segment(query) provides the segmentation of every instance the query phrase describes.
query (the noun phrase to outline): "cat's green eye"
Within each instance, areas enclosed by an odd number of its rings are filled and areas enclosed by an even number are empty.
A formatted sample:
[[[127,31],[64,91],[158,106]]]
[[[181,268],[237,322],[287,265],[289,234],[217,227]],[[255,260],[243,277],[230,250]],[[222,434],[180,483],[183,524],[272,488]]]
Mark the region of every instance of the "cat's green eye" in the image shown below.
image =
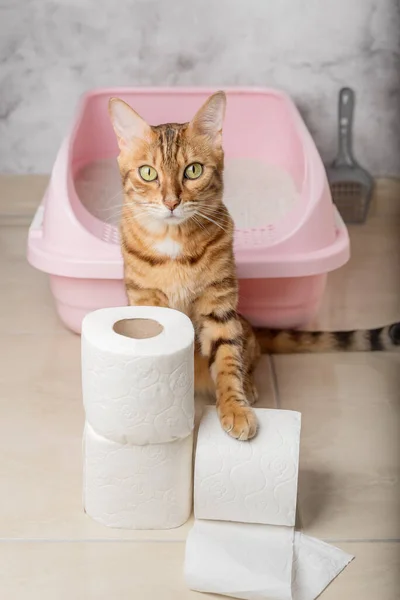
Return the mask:
[[[148,165],[144,165],[139,168],[139,173],[142,179],[147,182],[151,182],[156,180],[158,176],[157,172],[153,167]]]
[[[184,175],[185,177],[192,180],[197,179],[202,175],[203,171],[203,166],[199,163],[192,163],[185,168]]]

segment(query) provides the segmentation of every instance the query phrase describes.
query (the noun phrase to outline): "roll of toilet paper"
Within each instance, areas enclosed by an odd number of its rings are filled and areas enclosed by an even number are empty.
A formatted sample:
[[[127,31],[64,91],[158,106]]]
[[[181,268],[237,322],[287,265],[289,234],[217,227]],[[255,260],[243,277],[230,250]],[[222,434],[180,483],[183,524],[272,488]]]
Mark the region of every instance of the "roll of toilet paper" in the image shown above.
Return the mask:
[[[215,408],[207,407],[201,421],[196,452],[194,499],[196,521],[187,539],[185,562],[185,576],[188,586],[193,590],[220,594],[248,600],[313,600],[348,563],[352,557],[332,547],[294,531],[299,458],[300,414],[290,411],[255,409],[259,424],[258,436],[248,442],[237,442],[222,431]]]
[[[141,445],[121,444],[106,439],[95,432],[90,425],[86,423],[83,444],[84,459],[83,498],[86,513],[98,522],[110,527],[136,529],[168,529],[177,527],[185,523],[191,514],[192,498],[192,463],[193,433],[185,438],[162,444]]]
[[[82,323],[82,386],[84,406],[87,420],[96,432],[111,440],[121,443],[129,442],[138,445],[169,442],[190,435],[193,429],[194,419],[194,331],[190,319],[182,313],[167,308],[147,307],[123,307],[102,309],[88,314]]]
[[[292,526],[295,525],[301,417],[300,413],[280,410],[256,409],[259,426],[259,431],[256,437],[248,443],[239,443],[231,437],[223,435],[217,413],[214,407],[207,407],[201,420],[196,451],[194,509],[196,519],[205,519]]]
[[[188,586],[193,590],[225,595],[246,600],[314,600],[348,564],[354,557],[330,545],[297,532],[291,527],[208,521],[198,520],[189,533],[186,546],[185,577]]]

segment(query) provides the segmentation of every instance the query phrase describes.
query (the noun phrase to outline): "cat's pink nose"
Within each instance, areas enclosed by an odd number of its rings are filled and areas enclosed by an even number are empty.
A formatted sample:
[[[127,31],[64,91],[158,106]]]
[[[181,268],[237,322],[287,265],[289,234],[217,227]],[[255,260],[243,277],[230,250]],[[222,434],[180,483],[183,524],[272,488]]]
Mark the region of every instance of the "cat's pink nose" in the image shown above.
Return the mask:
[[[180,201],[176,198],[168,198],[164,200],[164,205],[172,211],[179,205]]]

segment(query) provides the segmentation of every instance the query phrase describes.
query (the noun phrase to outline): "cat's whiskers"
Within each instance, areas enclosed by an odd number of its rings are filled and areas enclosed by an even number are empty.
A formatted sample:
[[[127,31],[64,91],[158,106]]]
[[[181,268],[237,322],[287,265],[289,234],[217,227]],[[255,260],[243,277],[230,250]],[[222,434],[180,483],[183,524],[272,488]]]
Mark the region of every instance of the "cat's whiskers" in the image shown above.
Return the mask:
[[[214,206],[199,202],[186,202],[183,207],[187,209],[188,210],[192,209],[195,211],[199,210],[204,210],[210,212],[217,212],[226,211],[226,207],[222,204],[218,204]]]
[[[98,214],[99,212],[100,219],[104,214],[104,222],[114,221],[115,217],[121,216],[123,205],[123,201],[121,198],[121,203],[116,204],[97,209]],[[109,202],[117,197],[118,194],[107,201]]]
[[[105,217],[100,217],[103,222],[114,226],[121,220],[122,216],[122,207],[119,207],[119,208],[115,210],[115,212]]]
[[[132,212],[137,215],[139,213],[134,213],[135,209],[139,206],[143,209],[143,213],[153,211],[154,214],[158,212],[157,208],[151,203],[144,201],[125,201],[125,203],[121,197],[121,203],[116,205],[104,207],[99,209],[99,213],[108,213],[104,219],[103,219],[105,223],[112,223],[119,218],[121,218],[124,207],[130,208]],[[107,201],[110,202],[118,196],[123,193],[123,189],[114,196]]]
[[[198,212],[197,210],[196,215],[200,216],[205,219],[213,223],[224,231],[228,233],[228,230],[219,223],[213,219],[208,216],[207,216],[199,211]]]
[[[122,203],[117,205],[105,207],[97,209],[97,212],[102,213],[114,211],[114,212],[121,211],[122,209],[123,204]]]
[[[226,231],[226,229],[222,226],[225,225],[229,222],[229,216],[227,212],[225,207],[220,205],[218,206],[208,206],[202,205],[197,209],[196,213],[206,219],[212,222]]]
[[[206,226],[203,224],[196,218],[196,214],[194,214],[187,220],[192,220],[205,231],[206,231]]]
[[[206,214],[213,215],[218,215],[222,213],[223,213],[225,217],[226,211],[225,207],[216,207],[200,206],[198,210],[200,210]]]
[[[117,193],[110,198],[109,197],[108,202],[110,202],[116,198],[120,195],[124,194],[123,193],[123,189],[120,189]]]
[[[143,206],[139,205],[137,203],[135,204],[129,205],[125,205],[129,210],[127,219],[128,218],[132,219],[139,218],[145,216],[151,216],[151,214],[156,212],[151,206],[143,204]]]

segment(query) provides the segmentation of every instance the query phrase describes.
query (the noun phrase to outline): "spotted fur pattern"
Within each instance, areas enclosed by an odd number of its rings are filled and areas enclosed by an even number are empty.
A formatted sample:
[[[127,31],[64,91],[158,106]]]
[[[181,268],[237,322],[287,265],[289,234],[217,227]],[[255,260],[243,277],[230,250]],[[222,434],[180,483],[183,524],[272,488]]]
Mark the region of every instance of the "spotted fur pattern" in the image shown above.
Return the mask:
[[[247,321],[237,313],[238,290],[233,251],[233,222],[223,202],[223,155],[221,135],[225,106],[225,95],[220,92],[211,96],[190,123],[150,126],[122,100],[110,100],[110,114],[120,147],[119,164],[124,190],[124,202],[121,223],[122,250],[124,261],[126,291],[131,305],[145,305],[169,307],[182,311],[192,319],[196,334],[195,369],[196,389],[214,392],[222,427],[232,436],[241,440],[251,439],[257,431],[257,422],[251,406],[258,397],[252,377],[260,352],[317,352],[335,350],[384,350],[400,342],[399,326],[364,332],[313,332],[253,330]],[[185,168],[194,163],[199,163],[203,170],[199,178],[192,180],[185,177]],[[157,171],[157,179],[149,182],[142,179],[139,168],[148,164]]]

